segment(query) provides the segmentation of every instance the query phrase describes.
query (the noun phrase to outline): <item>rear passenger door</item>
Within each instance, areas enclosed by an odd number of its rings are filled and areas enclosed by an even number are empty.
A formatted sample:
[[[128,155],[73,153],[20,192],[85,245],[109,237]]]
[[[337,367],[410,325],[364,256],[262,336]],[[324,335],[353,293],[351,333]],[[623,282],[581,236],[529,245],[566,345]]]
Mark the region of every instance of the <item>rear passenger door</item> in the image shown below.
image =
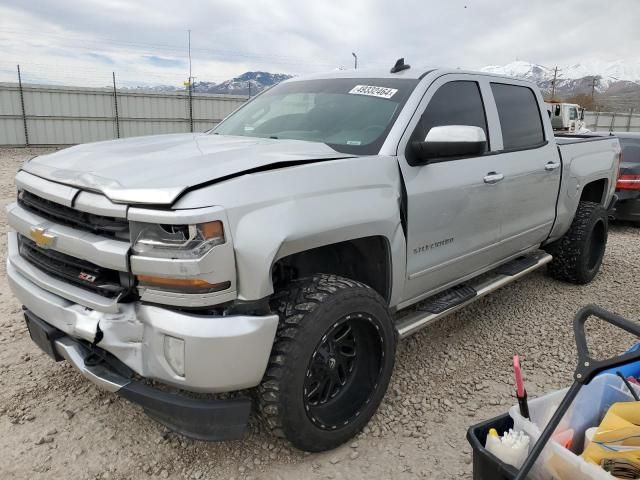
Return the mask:
[[[550,122],[543,122],[540,105],[544,105],[538,93],[525,84],[520,85],[508,83],[490,82],[490,91],[494,98],[502,136],[500,149],[502,182],[501,221],[500,237],[505,257],[539,244],[546,239],[553,225],[562,169],[558,152],[554,141]]]

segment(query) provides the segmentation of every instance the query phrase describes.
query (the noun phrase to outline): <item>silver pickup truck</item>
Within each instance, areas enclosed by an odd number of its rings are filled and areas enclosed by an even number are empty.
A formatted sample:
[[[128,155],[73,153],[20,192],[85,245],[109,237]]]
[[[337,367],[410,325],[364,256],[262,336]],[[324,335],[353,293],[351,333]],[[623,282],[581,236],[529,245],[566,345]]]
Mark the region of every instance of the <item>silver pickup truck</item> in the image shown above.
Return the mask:
[[[8,207],[9,232],[7,269],[11,288],[23,306],[32,340],[56,360],[67,360],[89,380],[142,406],[148,414],[175,431],[201,439],[235,439],[243,433],[253,404],[264,425],[302,450],[328,450],[348,440],[368,422],[384,396],[393,369],[397,340],[546,264],[551,277],[579,284],[591,281],[599,270],[607,243],[608,209],[613,201],[621,147],[615,137],[555,139],[542,97],[534,84],[505,77],[455,70],[409,68],[400,61],[390,71],[341,71],[286,81],[249,101],[208,133],[143,137],[81,145],[31,159],[17,174],[18,201]],[[190,391],[226,395],[191,395]]]

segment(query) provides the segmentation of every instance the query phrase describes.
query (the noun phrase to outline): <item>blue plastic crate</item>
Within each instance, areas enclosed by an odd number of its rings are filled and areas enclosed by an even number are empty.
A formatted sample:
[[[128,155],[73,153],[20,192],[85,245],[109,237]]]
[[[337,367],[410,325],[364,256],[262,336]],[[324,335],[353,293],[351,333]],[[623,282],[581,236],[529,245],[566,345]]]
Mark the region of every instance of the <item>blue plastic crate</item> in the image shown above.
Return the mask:
[[[640,360],[620,367],[609,369],[604,371],[599,374],[600,375],[607,373],[615,374],[619,371],[626,377],[632,376],[640,379]],[[640,350],[640,342],[639,342],[627,350],[625,353],[629,353],[636,352]]]

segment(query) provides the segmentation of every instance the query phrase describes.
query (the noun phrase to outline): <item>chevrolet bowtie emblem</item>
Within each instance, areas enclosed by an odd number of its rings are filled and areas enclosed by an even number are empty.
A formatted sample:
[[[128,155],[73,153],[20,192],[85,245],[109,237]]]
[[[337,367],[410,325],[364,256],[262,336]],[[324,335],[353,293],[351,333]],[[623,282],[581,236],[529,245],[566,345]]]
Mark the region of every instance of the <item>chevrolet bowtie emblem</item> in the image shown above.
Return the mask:
[[[46,248],[52,245],[56,237],[55,235],[46,232],[46,229],[39,227],[32,227],[30,231],[30,235],[31,237],[39,247]]]

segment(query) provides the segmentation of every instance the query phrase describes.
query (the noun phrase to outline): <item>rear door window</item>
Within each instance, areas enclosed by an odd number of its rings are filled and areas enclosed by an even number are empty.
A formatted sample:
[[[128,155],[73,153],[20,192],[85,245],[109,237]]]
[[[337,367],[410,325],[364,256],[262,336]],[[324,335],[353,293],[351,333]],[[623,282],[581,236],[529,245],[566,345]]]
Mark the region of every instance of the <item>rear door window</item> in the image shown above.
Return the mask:
[[[540,146],[544,143],[544,131],[539,108],[534,92],[528,87],[496,83],[491,83],[492,91],[495,99],[502,131],[504,149],[508,150],[534,148]]]

